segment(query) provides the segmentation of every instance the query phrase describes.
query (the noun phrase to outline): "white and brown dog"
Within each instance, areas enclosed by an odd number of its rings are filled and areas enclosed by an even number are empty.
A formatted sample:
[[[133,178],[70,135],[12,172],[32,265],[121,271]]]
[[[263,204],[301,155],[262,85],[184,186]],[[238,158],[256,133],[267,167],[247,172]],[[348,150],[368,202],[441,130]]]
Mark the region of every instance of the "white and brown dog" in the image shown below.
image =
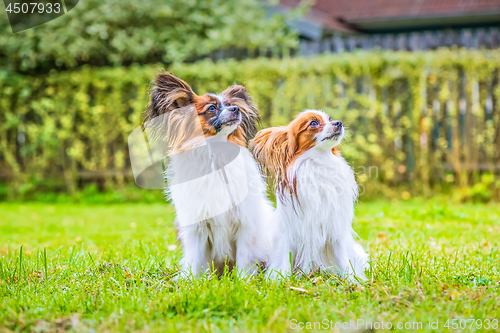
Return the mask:
[[[352,225],[354,214],[354,205],[357,199],[358,191],[353,171],[340,154],[337,146],[344,136],[344,129],[341,121],[333,121],[326,113],[315,110],[306,110],[300,114],[288,126],[268,128],[260,131],[251,143],[250,148],[255,158],[265,172],[277,181],[277,207],[273,216],[272,247],[268,268],[273,276],[288,275],[299,270],[307,274],[318,269],[336,273],[355,281],[354,275],[363,280],[368,257],[361,245],[356,242]]]
[[[168,73],[162,73],[157,78],[145,123],[151,123],[156,117],[165,116],[161,123],[169,129],[162,132],[171,149],[171,156],[166,172],[168,184],[166,191],[176,209],[176,224],[178,232],[178,238],[183,248],[182,275],[199,276],[215,269],[220,275],[226,264],[231,269],[235,266],[246,274],[254,274],[260,265],[268,261],[269,244],[265,226],[266,220],[272,215],[273,209],[265,194],[265,184],[257,164],[246,147],[248,140],[255,134],[258,111],[244,87],[239,85],[232,86],[219,94],[196,95],[187,83]]]

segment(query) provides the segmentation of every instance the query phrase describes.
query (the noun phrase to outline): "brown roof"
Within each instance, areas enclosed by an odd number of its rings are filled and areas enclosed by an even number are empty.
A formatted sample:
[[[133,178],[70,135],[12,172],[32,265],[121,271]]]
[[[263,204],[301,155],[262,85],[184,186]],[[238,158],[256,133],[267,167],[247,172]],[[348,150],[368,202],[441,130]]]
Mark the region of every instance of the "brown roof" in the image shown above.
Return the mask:
[[[308,16],[312,16],[318,18],[318,12],[322,22],[324,21],[326,26],[330,26],[334,29],[337,24],[344,24],[344,28],[350,25],[373,20],[412,18],[435,17],[443,17],[500,13],[500,0],[317,0]],[[281,5],[293,7],[297,5],[299,1],[295,0],[281,0]]]
[[[446,15],[493,11],[500,11],[500,0],[317,0],[313,7],[315,9],[321,11],[335,18],[340,17],[348,21],[366,18],[372,18],[416,16]],[[282,0],[283,4],[294,6],[299,2],[295,0]]]

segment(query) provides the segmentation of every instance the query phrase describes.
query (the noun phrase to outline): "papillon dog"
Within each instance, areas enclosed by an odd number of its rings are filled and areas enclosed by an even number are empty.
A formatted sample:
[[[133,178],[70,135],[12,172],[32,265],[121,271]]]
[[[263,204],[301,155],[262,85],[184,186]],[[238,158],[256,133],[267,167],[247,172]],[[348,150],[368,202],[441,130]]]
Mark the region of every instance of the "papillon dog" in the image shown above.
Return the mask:
[[[236,267],[245,274],[255,274],[268,259],[269,242],[264,224],[273,212],[273,208],[265,193],[266,186],[256,162],[246,147],[248,141],[256,132],[256,123],[259,119],[258,111],[246,89],[240,85],[232,85],[220,94],[207,94],[198,96],[187,83],[169,73],[163,73],[158,75],[152,91],[152,97],[145,123],[154,123],[162,128],[160,132],[170,148],[165,174],[167,182],[166,193],[175,207],[178,238],[183,247],[182,270],[180,276],[199,276],[216,271],[221,274],[226,266],[230,269]],[[155,118],[162,119],[155,122]]]
[[[354,275],[363,280],[368,257],[361,245],[356,242],[352,225],[354,214],[354,205],[357,199],[358,191],[353,171],[341,155],[337,147],[344,136],[344,127],[340,121],[333,121],[325,112],[314,110],[306,110],[300,114],[287,126],[269,128],[259,131],[249,146],[255,158],[267,175],[275,179],[277,186],[276,194],[277,206],[273,216],[272,247],[268,268],[271,276],[287,275],[300,271],[306,274],[319,270],[335,273],[354,281]]]

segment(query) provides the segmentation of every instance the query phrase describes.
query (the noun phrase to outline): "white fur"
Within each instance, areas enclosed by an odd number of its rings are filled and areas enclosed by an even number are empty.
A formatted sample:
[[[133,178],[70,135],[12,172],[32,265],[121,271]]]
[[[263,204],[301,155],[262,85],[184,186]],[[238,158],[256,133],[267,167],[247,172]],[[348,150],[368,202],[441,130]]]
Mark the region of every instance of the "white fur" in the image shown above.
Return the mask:
[[[246,148],[238,146],[239,156],[222,169],[217,170],[199,178],[186,182],[167,187],[166,192],[175,206],[177,217],[178,238],[182,244],[184,253],[181,263],[183,276],[199,276],[215,268],[221,273],[227,263],[230,268],[234,265],[246,274],[254,274],[258,269],[258,265],[268,261],[269,240],[263,223],[271,216],[273,209],[265,195],[265,185],[256,162]],[[182,152],[186,171],[190,166],[202,163],[210,165],[211,161],[202,161],[208,156],[198,154],[193,149]],[[227,142],[227,137],[236,127],[224,129],[217,135],[193,144],[193,146],[223,142]],[[170,183],[175,178],[175,171],[170,164],[165,175]]]
[[[284,200],[278,200],[277,207],[272,219],[275,223],[272,238],[273,247],[268,267],[271,271],[271,275],[279,278],[278,272],[282,275],[290,275],[292,271],[290,260],[291,252],[294,271],[300,270],[307,274],[312,271],[319,269],[335,273],[355,281],[354,275],[361,279],[365,279],[364,269],[368,267],[367,255],[361,246],[354,238],[355,233],[352,228],[352,222],[354,215],[354,204],[357,200],[358,190],[353,171],[343,158],[332,153],[331,149],[341,141],[343,134],[337,139],[321,140],[329,135],[333,127],[324,112],[314,111],[322,116],[327,124],[316,137],[317,145],[299,157],[290,169],[288,177],[297,179],[297,192],[298,202],[291,203],[290,193],[286,194]]]

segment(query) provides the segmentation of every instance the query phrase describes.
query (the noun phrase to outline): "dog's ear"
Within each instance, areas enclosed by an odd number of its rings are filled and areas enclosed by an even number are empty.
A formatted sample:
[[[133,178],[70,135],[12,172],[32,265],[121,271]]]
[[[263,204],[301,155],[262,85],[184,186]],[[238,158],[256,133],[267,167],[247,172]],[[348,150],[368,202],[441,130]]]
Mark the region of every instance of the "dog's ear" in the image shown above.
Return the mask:
[[[274,180],[274,183],[277,187],[277,194],[279,199],[285,201],[285,191],[291,195],[292,203],[294,199],[298,202],[297,194],[296,179],[293,175],[288,174],[288,168],[293,163],[298,147],[295,138],[288,127],[283,126],[281,127],[269,128],[259,131],[251,143],[249,148],[258,164],[259,164],[264,175],[269,177]]]
[[[148,108],[145,121],[147,121],[175,109],[181,108],[193,103],[196,95],[188,84],[182,80],[169,73],[162,73],[159,74],[151,91],[151,101]]]
[[[276,179],[278,183],[287,182],[287,168],[293,157],[295,150],[294,143],[289,136],[288,129],[287,127],[274,127],[259,131],[255,137],[251,142],[249,147],[255,159],[261,167],[262,171],[267,175]]]
[[[242,141],[247,142],[254,136],[257,131],[257,125],[260,121],[259,113],[257,107],[252,103],[252,99],[245,87],[238,85],[234,85],[229,87],[221,93],[229,99],[230,99],[232,105],[238,106],[240,110],[242,118],[241,123],[237,131],[235,131],[233,135],[241,136]]]
[[[250,98],[250,97],[245,87],[244,87],[240,85],[232,85],[222,92],[222,95],[224,95],[228,97],[238,98],[243,100],[249,102]]]

